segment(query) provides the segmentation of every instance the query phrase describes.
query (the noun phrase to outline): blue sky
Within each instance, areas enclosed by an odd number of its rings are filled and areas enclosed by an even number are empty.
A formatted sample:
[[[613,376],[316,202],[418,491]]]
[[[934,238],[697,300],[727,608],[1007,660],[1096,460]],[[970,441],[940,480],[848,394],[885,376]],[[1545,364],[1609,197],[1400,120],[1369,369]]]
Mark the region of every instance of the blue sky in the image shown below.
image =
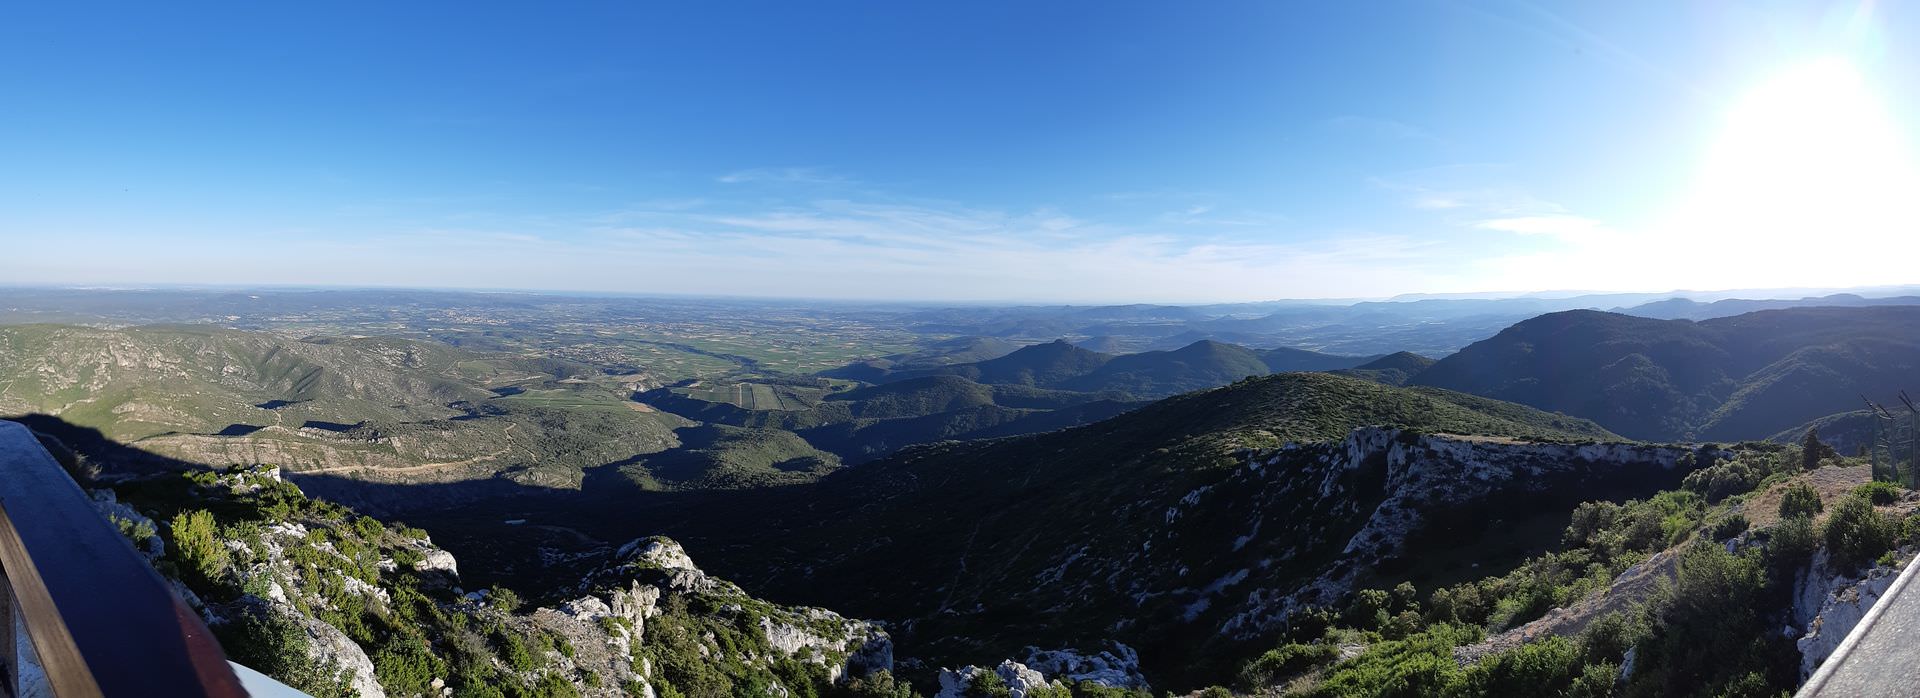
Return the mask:
[[[1840,3],[1194,2],[336,3],[176,4],[14,3],[0,10],[0,241],[0,283],[199,283],[434,286],[889,299],[1172,302],[1574,288],[1609,290],[1853,285],[1920,282],[1888,258],[1915,258],[1911,129],[1920,97],[1893,78],[1920,74],[1920,10],[1857,1]]]

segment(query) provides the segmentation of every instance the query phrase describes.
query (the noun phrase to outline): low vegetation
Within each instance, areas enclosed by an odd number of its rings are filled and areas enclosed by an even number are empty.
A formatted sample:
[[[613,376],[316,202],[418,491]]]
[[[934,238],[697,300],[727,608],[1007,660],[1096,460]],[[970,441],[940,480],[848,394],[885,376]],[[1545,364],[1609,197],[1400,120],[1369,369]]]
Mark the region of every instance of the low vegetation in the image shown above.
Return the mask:
[[[1589,502],[1574,509],[1560,549],[1532,559],[1507,574],[1431,590],[1423,604],[1412,585],[1356,592],[1344,608],[1307,611],[1295,617],[1282,644],[1246,664],[1239,675],[1238,690],[1299,696],[1774,696],[1797,685],[1800,653],[1778,630],[1795,582],[1821,548],[1828,552],[1830,573],[1847,573],[1873,563],[1892,564],[1891,550],[1920,537],[1920,528],[1875,507],[1896,502],[1905,492],[1886,483],[1871,483],[1839,494],[1823,508],[1818,491],[1793,477],[1801,471],[1800,449],[1741,450],[1738,460],[1708,466],[1687,479],[1684,488],[1625,503]],[[1596,593],[1631,566],[1645,562],[1653,554],[1672,555],[1673,578],[1637,604],[1598,616],[1576,635],[1549,635],[1464,663],[1457,661],[1462,648]],[[1759,531],[1736,509],[1760,488],[1781,488],[1781,520]],[[1632,650],[1632,672],[1622,672]]]

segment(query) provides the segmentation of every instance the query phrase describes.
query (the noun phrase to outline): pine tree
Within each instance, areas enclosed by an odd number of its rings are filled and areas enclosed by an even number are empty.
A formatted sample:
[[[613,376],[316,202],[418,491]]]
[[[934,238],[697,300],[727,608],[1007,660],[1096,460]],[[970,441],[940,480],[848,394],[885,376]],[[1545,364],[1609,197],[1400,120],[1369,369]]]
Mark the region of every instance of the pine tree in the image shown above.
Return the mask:
[[[1803,440],[1802,446],[1803,456],[1803,470],[1813,470],[1818,467],[1821,459],[1835,454],[1834,450],[1820,440],[1817,431],[1817,427],[1810,427]]]

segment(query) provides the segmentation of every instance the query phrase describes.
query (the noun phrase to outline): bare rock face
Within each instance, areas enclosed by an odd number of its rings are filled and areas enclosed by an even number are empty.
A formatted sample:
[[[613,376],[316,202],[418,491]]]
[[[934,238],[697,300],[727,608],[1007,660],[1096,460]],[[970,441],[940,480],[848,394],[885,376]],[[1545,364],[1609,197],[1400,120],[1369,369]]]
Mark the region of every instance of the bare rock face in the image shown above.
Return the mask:
[[[413,541],[413,548],[419,555],[419,559],[412,565],[413,571],[417,573],[425,584],[438,588],[454,587],[459,581],[458,563],[455,557],[449,552],[434,545],[430,539]]]
[[[1796,642],[1801,654],[1800,681],[1806,681],[1834,651],[1899,576],[1902,565],[1871,567],[1858,577],[1823,574],[1827,552],[1823,549],[1817,553],[1812,565],[1800,575],[1792,608],[1793,620],[1797,627],[1788,627],[1789,631],[1805,629]]]
[[[1400,563],[1408,553],[1403,543],[1437,515],[1499,496],[1526,496],[1555,487],[1575,487],[1584,482],[1639,477],[1647,473],[1673,473],[1696,454],[1694,449],[1636,444],[1531,443],[1510,439],[1428,434],[1386,427],[1362,427],[1335,443],[1288,444],[1278,449],[1244,452],[1245,463],[1219,482],[1193,491],[1165,511],[1164,524],[1142,544],[1143,558],[1161,550],[1224,549],[1211,569],[1177,570],[1170,587],[1132,589],[1135,600],[1183,604],[1178,616],[1186,623],[1216,623],[1220,636],[1248,640],[1274,629],[1300,607],[1330,604],[1345,595],[1364,571]],[[1300,583],[1290,570],[1291,561],[1335,551],[1334,561]],[[1235,523],[1246,532],[1224,544],[1216,538],[1193,540],[1190,531],[1207,532]],[[1289,529],[1298,521],[1349,521],[1353,523],[1309,531]],[[1277,576],[1287,583],[1278,586],[1262,583]]]
[[[343,632],[318,619],[302,615],[296,615],[308,639],[309,658],[314,660],[320,666],[333,667],[343,672],[354,694],[363,698],[384,698],[386,694],[377,679],[372,662],[363,649]]]
[[[1140,670],[1138,654],[1124,643],[1112,642],[1108,649],[1087,655],[1071,649],[1043,650],[1030,647],[1024,664],[1046,675],[1071,683],[1087,681],[1107,687],[1148,689],[1149,685]]]
[[[1025,698],[1035,689],[1051,687],[1064,690],[1066,686],[1058,681],[1049,681],[1042,673],[1020,663],[1005,659],[1000,665],[990,669],[976,666],[967,666],[957,670],[942,670],[938,678],[940,689],[934,698],[967,698],[969,689],[976,677],[988,673],[996,674],[1009,690],[1010,698]]]
[[[621,619],[632,628],[632,636],[623,640],[636,646],[644,636],[647,621],[661,613],[661,602],[670,596],[703,601],[699,605],[737,616],[740,626],[757,626],[773,655],[821,665],[834,682],[894,667],[892,638],[879,626],[866,621],[846,618],[823,608],[776,606],[754,598],[732,583],[709,576],[699,568],[676,541],[659,536],[634,540],[620,547],[611,562],[586,576],[578,588],[588,596],[563,604],[558,613],[576,617],[608,616]],[[649,674],[644,661],[637,671],[643,678]],[[764,661],[772,657],[760,657],[750,661]]]

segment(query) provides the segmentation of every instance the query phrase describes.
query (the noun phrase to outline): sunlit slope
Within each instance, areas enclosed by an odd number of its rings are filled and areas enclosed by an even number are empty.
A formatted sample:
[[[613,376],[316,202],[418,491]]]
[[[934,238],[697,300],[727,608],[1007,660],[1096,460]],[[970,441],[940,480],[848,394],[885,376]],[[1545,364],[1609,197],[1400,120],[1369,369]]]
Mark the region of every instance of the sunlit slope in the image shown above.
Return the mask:
[[[200,327],[143,327],[112,329],[31,325],[0,327],[0,414],[51,414],[73,425],[96,429],[109,438],[187,460],[213,464],[266,463],[305,473],[336,473],[348,478],[412,481],[466,480],[507,473],[552,486],[577,486],[582,469],[673,446],[671,427],[684,420],[654,413],[579,380],[591,371],[577,364],[502,354],[474,353],[433,343],[387,338],[301,340],[274,334]]]

